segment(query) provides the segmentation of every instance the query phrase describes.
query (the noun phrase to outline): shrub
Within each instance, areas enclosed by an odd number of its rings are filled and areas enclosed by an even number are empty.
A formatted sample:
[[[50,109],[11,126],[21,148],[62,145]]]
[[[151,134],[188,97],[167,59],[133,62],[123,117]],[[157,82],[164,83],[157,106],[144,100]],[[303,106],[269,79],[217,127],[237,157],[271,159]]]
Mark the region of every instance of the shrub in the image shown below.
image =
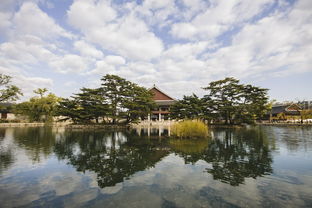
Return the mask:
[[[184,138],[198,138],[207,137],[208,135],[208,129],[207,125],[203,122],[198,120],[185,120],[180,122],[179,122],[172,125],[172,135],[177,137]]]

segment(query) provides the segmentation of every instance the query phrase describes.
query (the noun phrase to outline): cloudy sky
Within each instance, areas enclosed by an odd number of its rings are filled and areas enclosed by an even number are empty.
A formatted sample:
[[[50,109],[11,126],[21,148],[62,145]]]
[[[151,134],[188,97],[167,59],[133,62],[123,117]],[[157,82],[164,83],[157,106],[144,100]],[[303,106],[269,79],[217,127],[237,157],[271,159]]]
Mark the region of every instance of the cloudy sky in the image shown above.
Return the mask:
[[[183,95],[194,92],[201,95],[205,92],[200,88],[206,86],[209,82],[229,76],[233,76],[245,82],[270,89],[270,98],[280,100],[312,99],[312,0],[144,0],[131,1],[126,0],[1,0],[0,7],[0,73],[11,75],[15,84],[22,88],[26,98],[33,95],[32,91],[39,87],[45,87],[60,96],[66,97],[77,91],[82,87],[98,87],[102,76],[108,73],[116,74],[149,88],[154,84],[174,97],[179,98]]]

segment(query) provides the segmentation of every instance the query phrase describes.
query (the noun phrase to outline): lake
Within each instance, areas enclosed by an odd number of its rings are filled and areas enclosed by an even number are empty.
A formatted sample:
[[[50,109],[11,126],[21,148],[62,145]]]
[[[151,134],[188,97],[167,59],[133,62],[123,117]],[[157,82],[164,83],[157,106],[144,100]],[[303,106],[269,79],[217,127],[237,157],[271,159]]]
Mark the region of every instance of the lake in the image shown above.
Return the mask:
[[[186,207],[312,207],[312,127],[303,127],[250,126],[236,129],[228,129],[214,128],[209,130],[209,139],[174,139],[169,136],[170,131],[162,129],[145,129],[125,131],[90,130],[71,130],[63,128],[45,127],[13,128],[0,128],[0,207]]]

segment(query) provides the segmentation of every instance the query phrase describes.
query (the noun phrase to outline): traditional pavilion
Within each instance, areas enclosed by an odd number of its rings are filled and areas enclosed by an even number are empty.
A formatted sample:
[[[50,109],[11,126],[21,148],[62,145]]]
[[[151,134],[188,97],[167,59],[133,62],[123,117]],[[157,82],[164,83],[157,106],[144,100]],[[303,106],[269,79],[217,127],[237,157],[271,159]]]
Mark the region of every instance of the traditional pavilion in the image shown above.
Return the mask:
[[[272,107],[271,113],[270,111],[269,113],[270,117],[270,121],[275,121],[282,120],[286,121],[288,120],[301,119],[301,116],[300,112],[302,111],[302,108],[298,105],[294,103],[292,103],[290,104],[276,105]]]
[[[154,85],[150,90],[154,95],[153,99],[155,102],[157,106],[157,108],[153,110],[151,114],[148,116],[148,120],[157,121],[171,120],[170,119],[170,106],[174,104],[177,101],[171,97],[163,92]]]

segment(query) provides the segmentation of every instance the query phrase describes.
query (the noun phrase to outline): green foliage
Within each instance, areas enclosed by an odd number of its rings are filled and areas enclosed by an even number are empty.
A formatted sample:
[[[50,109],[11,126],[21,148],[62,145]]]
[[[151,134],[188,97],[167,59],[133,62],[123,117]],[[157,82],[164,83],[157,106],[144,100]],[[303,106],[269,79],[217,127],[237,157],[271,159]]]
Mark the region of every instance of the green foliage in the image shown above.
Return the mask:
[[[268,102],[268,97],[267,93],[268,89],[261,88],[250,85],[239,84],[239,80],[230,77],[222,80],[211,82],[208,86],[202,89],[209,91],[209,95],[205,95],[206,102],[210,109],[217,114],[219,118],[224,119],[226,124],[230,124],[246,122],[249,123],[261,117],[268,111],[270,106]]]
[[[32,122],[36,121],[37,122],[43,121],[44,122],[49,122],[53,121],[53,116],[55,115],[58,104],[61,99],[55,95],[51,93],[50,93],[46,96],[40,93],[40,97],[35,96],[29,99],[31,100],[17,104],[14,108],[14,113],[28,116],[28,119]],[[37,92],[41,89],[38,89],[33,92]]]
[[[202,89],[209,91],[209,93],[200,98],[194,94],[190,96],[185,96],[170,108],[172,118],[179,119],[198,119],[210,121],[213,120],[224,120],[226,124],[243,123],[251,123],[260,118],[269,110],[271,106],[268,102],[267,89],[265,89],[249,85],[240,84],[238,80],[230,77],[222,80],[211,82],[208,86]]]
[[[16,101],[22,93],[20,89],[16,86],[14,85],[10,85],[11,79],[11,77],[6,75],[0,74],[0,102],[3,102]]]
[[[115,75],[107,75],[102,78],[102,86],[96,89],[82,88],[80,93],[76,94],[70,99],[64,99],[60,103],[58,110],[58,115],[61,115],[71,119],[76,123],[90,123],[95,120],[97,124],[101,120],[105,123],[117,124],[122,123],[133,123],[144,117],[153,109],[155,104],[152,98],[152,93],[145,88],[141,87],[136,84],[126,80],[125,79]]]
[[[57,113],[57,114],[67,117],[63,120],[71,119],[75,123],[91,123],[94,119],[98,123],[100,118],[104,118],[107,114],[110,106],[106,103],[105,96],[104,98],[101,89],[96,89],[82,88],[80,93],[75,94],[75,96],[72,96],[72,99],[64,99],[60,102]]]
[[[208,135],[208,129],[207,125],[203,122],[198,120],[186,120],[174,124],[172,125],[172,129],[171,131],[174,136],[182,138],[198,138],[207,137]]]
[[[46,92],[48,91],[47,88],[38,88],[38,89],[33,91],[34,93],[40,95],[40,97],[43,97]]]
[[[205,106],[203,100],[198,97],[198,96],[194,94],[190,96],[184,96],[182,100],[180,100],[173,105],[170,109],[171,114],[171,118],[176,119],[202,119],[206,116],[204,116]]]
[[[110,107],[109,110],[108,115],[111,119],[111,124],[116,124],[121,122],[128,123],[132,123],[145,116],[154,108],[155,104],[152,98],[153,94],[146,89],[146,88],[138,86],[138,85],[116,75],[110,75],[108,74],[102,78],[102,87],[100,88],[106,100]]]
[[[61,121],[71,119],[74,123],[78,123],[83,120],[81,116],[80,115],[81,107],[80,109],[78,103],[74,100],[73,99],[63,98],[59,103],[56,114],[60,116],[64,116],[65,118],[60,119]]]
[[[124,109],[126,109],[127,114],[126,115],[126,122],[129,123],[134,123],[138,121],[140,117],[141,118],[143,119],[145,117],[150,113],[151,109],[155,108],[155,103],[153,99],[152,100],[153,95],[150,91],[145,88],[141,87],[138,86],[134,84],[130,90],[131,90],[131,96],[125,101],[123,105],[122,105]]]
[[[302,120],[308,119],[312,119],[312,110],[306,109],[307,110],[302,110],[300,111],[301,119]]]

